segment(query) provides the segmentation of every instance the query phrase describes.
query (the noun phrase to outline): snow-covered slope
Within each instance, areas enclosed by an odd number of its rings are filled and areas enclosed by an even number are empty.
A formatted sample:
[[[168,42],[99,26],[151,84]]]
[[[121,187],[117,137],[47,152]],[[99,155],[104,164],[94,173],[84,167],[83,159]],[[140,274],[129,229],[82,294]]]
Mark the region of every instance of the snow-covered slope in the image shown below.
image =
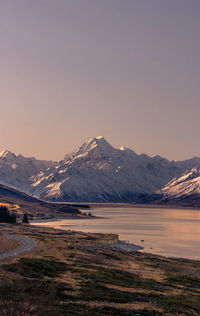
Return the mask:
[[[35,158],[26,158],[21,155],[17,155],[7,150],[5,150],[0,153],[0,182],[11,187],[16,188],[25,192],[29,192],[31,184],[30,183],[30,179],[33,175],[37,175],[38,173],[47,169],[47,168],[55,166],[55,163],[51,161],[36,160]]]
[[[106,201],[119,201],[124,202],[129,201],[133,201],[138,194],[143,193],[150,194],[160,189],[175,177],[180,177],[183,172],[194,167],[200,168],[200,158],[195,157],[191,159],[183,161],[170,161],[159,156],[151,157],[144,154],[138,155],[132,150],[127,148],[122,147],[118,149],[110,145],[102,136],[93,138],[86,142],[78,149],[74,152],[65,156],[63,160],[57,163],[50,161],[43,161],[32,158],[26,158],[21,155],[17,155],[9,151],[4,151],[0,153],[0,182],[4,184],[40,198],[53,201],[85,201],[89,202]],[[166,185],[165,191],[170,190]]]
[[[151,157],[144,154],[138,156],[133,150],[122,147],[118,149],[111,146],[102,136],[93,138],[86,142],[77,150],[73,153],[65,156],[64,160],[60,161],[57,165],[32,177],[32,186],[31,193],[44,199],[59,201],[89,201],[93,202],[100,201],[133,201],[135,197],[138,193],[151,193],[161,188],[169,181],[176,176],[180,176],[182,172],[187,169],[198,165],[200,168],[200,158],[195,158],[181,162],[170,161],[159,156]]]
[[[196,195],[200,195],[200,169],[196,168],[194,168],[189,171],[185,172],[181,177],[172,179],[172,180],[163,187],[160,191],[160,193],[169,198],[179,198],[183,196]]]

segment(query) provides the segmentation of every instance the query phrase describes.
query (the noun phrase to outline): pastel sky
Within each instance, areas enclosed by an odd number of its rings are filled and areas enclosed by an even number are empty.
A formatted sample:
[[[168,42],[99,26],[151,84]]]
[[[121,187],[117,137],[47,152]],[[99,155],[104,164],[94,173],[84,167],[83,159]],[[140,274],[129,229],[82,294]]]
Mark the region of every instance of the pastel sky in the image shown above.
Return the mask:
[[[7,149],[28,156],[34,156],[38,158],[58,160],[92,136],[102,135],[116,147],[130,147],[138,153],[144,152],[152,156],[157,154],[172,159],[183,159],[200,155],[200,0],[194,0],[33,0],[0,0],[0,7],[0,126],[0,150]]]

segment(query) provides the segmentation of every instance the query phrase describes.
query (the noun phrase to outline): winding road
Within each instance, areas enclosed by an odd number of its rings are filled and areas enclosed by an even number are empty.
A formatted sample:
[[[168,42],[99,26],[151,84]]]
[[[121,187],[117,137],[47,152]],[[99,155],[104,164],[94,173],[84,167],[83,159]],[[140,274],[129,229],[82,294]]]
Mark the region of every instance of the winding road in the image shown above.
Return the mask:
[[[10,234],[6,234],[7,237],[11,239],[22,243],[23,244],[19,247],[15,249],[5,253],[0,254],[0,260],[6,258],[15,256],[23,252],[31,250],[32,248],[36,246],[36,242],[32,239],[22,236]]]

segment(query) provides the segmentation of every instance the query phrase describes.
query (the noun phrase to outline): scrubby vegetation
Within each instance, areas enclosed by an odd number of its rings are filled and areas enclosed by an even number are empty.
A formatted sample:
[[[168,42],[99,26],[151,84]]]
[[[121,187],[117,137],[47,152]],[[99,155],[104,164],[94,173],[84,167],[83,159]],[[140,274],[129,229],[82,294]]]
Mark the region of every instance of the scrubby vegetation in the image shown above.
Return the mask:
[[[19,244],[17,241],[9,239],[4,233],[3,235],[0,231],[0,254],[3,253],[7,252],[16,248],[20,245]]]
[[[23,216],[22,222],[26,224],[30,223],[29,222],[28,215],[26,212]]]
[[[169,259],[154,255],[136,252],[128,253],[115,251],[103,246],[105,240],[116,240],[116,236],[99,234],[87,234],[71,231],[65,232],[42,228],[22,226],[15,228],[20,234],[24,234],[38,241],[38,247],[31,253],[27,253],[21,258],[14,259],[10,262],[2,262],[0,269],[0,305],[1,315],[40,315],[100,316],[109,316],[116,315],[123,316],[142,315],[146,316],[177,315],[200,315],[200,262],[180,259]]]
[[[22,275],[23,276],[31,278],[38,278],[42,279],[47,276],[48,277],[55,277],[59,275],[62,272],[66,270],[66,264],[62,262],[58,262],[54,260],[49,260],[34,258],[21,258],[17,263],[4,265],[3,267],[8,271],[12,272],[16,272]]]
[[[16,223],[16,216],[15,214],[11,214],[8,210],[9,209],[5,206],[0,206],[0,222],[9,223]]]

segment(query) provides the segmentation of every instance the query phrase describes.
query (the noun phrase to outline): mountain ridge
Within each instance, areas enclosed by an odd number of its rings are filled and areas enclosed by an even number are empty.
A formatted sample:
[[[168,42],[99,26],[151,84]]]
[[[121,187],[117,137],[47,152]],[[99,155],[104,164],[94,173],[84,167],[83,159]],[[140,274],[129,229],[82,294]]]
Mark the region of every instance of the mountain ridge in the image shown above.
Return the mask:
[[[20,154],[16,154],[8,150],[3,150],[0,154],[0,182],[3,184],[18,190],[21,190],[26,193],[29,193],[30,183],[30,178],[35,175],[44,170],[55,165],[55,162],[42,160],[38,160],[33,157],[25,157]]]
[[[21,155],[16,155],[8,151],[3,151],[0,155],[0,182],[4,184],[15,188],[37,197],[45,200],[65,202],[134,202],[139,194],[151,194],[165,186],[170,181],[176,177],[180,177],[183,172],[194,167],[200,168],[200,158],[196,157],[182,161],[171,161],[158,155],[151,157],[145,154],[137,154],[131,149],[123,147],[117,148],[113,147],[103,136],[98,136],[89,139],[73,152],[66,155],[60,162],[44,161],[38,160],[34,158],[26,158]]]
[[[194,207],[200,208],[200,168],[195,167],[182,173],[180,177],[176,177],[169,181],[164,187],[157,191],[152,194],[142,194],[136,199],[136,203],[141,204],[167,205],[175,206]]]
[[[131,149],[122,147],[118,149],[109,144],[101,135],[90,139],[72,153],[65,156],[64,160],[60,161],[56,166],[32,178],[32,194],[39,196],[44,199],[56,201],[102,202],[109,201],[114,202],[135,201],[136,196],[143,192],[151,193],[161,188],[170,180],[176,176],[178,176],[190,166],[194,167],[196,164],[200,166],[200,158],[195,161],[191,159],[181,162],[170,161],[159,156],[150,157],[145,154],[138,155]]]
[[[182,196],[195,194],[199,194],[200,196],[200,169],[196,167],[195,167],[190,170],[188,170],[179,177],[177,177],[173,179],[162,188],[159,192],[161,194],[165,196],[172,197],[180,198]]]

